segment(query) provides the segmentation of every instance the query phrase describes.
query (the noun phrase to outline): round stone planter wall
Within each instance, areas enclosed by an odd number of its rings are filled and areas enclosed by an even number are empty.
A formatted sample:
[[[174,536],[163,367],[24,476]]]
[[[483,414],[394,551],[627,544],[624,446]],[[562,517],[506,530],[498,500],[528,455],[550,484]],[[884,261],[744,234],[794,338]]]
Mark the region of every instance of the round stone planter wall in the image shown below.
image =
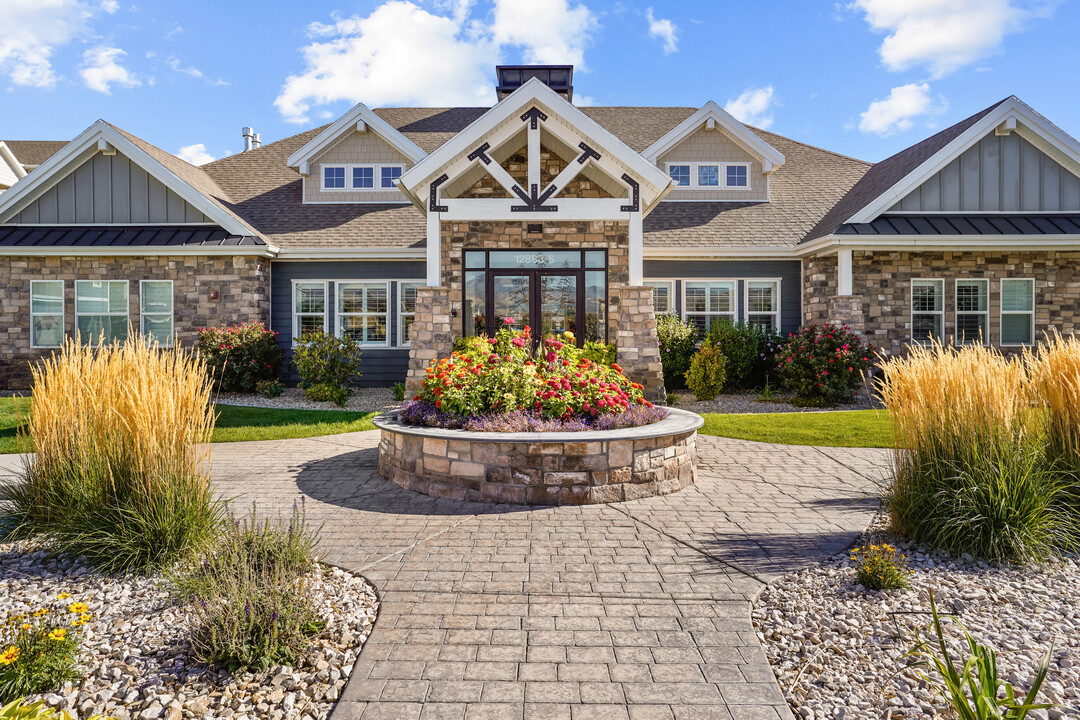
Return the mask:
[[[618,502],[674,492],[695,482],[695,436],[704,419],[693,413],[672,408],[666,420],[646,426],[606,431],[538,433],[488,433],[418,427],[400,423],[395,412],[380,415],[373,421],[381,431],[378,470],[383,477],[404,488],[432,496],[462,500],[533,505],[573,505]]]

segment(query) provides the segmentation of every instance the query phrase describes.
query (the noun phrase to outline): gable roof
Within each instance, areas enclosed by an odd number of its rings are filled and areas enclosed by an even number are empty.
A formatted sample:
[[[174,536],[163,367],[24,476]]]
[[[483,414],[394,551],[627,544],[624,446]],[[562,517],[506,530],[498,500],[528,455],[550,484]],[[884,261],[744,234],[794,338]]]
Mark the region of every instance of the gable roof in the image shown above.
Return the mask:
[[[726,131],[744,149],[762,159],[765,172],[771,172],[774,166],[784,164],[784,155],[714,102],[710,101],[701,108],[674,127],[642,152],[645,158],[652,162],[656,162],[662,154],[670,150],[710,121],[714,122]]]
[[[4,142],[23,166],[36,166],[43,163],[54,154],[67,145],[67,141],[16,140],[5,140]]]
[[[415,163],[427,154],[422,149],[373,112],[362,103],[358,103],[334,122],[322,129],[288,157],[287,162],[288,167],[298,167],[302,175],[307,175],[308,163],[344,135],[353,131],[361,123]]]
[[[114,147],[231,234],[238,236],[258,236],[257,232],[227,206],[228,199],[212,179],[200,169],[102,120],[98,120],[77,137],[51,156],[32,174],[0,197],[0,222],[8,219],[51,187],[76,165],[84,161],[103,148]]]

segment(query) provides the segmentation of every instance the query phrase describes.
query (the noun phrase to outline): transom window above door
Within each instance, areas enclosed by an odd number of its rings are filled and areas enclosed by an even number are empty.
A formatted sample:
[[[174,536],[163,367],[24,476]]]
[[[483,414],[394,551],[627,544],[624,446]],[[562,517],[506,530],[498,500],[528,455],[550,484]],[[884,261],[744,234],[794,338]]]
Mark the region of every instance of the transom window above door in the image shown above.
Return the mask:
[[[334,192],[379,191],[397,190],[394,183],[404,172],[404,164],[334,164],[332,165],[322,165],[322,190]]]

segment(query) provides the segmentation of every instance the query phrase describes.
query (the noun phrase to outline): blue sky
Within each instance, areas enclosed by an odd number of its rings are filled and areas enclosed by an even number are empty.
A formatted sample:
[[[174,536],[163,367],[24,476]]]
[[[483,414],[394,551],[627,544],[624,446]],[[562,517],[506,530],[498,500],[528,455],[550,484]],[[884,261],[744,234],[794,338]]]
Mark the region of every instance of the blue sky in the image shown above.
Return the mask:
[[[750,124],[849,155],[875,162],[1013,93],[1075,137],[1080,135],[1080,43],[1080,0],[854,0],[850,2],[689,2],[578,0],[426,0],[241,3],[227,0],[3,0],[4,23],[0,27],[0,139],[69,139],[100,117],[198,163],[241,150],[240,127],[252,124],[266,143],[327,122],[359,100],[372,106],[492,104],[496,62],[575,63],[575,98],[583,105],[700,105],[713,99]]]

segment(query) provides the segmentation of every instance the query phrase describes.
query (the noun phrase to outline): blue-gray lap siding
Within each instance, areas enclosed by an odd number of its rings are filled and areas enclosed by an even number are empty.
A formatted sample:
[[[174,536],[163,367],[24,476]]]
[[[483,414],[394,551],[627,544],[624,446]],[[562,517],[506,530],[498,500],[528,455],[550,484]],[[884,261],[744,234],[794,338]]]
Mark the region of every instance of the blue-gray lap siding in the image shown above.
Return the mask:
[[[302,280],[325,281],[329,284],[327,302],[329,332],[335,332],[335,281],[391,280],[396,281],[425,281],[425,266],[423,262],[348,261],[288,262],[272,262],[271,277],[271,328],[279,333],[278,342],[285,351],[287,364],[291,357],[293,326],[293,282]],[[389,323],[391,336],[391,347],[364,347],[361,366],[362,374],[361,385],[368,387],[385,387],[405,380],[409,354],[409,347],[398,347],[398,284],[391,282],[390,313]],[[288,364],[285,377],[291,382],[298,380]]]
[[[745,295],[745,280],[758,278],[767,279],[780,278],[780,328],[784,333],[795,332],[801,324],[802,290],[801,262],[797,260],[689,261],[685,260],[645,260],[643,273],[645,281],[658,280],[675,280],[674,295],[676,311],[682,315],[683,279],[699,280],[718,279],[738,279],[737,304],[740,319],[745,320],[745,309],[743,299]]]

